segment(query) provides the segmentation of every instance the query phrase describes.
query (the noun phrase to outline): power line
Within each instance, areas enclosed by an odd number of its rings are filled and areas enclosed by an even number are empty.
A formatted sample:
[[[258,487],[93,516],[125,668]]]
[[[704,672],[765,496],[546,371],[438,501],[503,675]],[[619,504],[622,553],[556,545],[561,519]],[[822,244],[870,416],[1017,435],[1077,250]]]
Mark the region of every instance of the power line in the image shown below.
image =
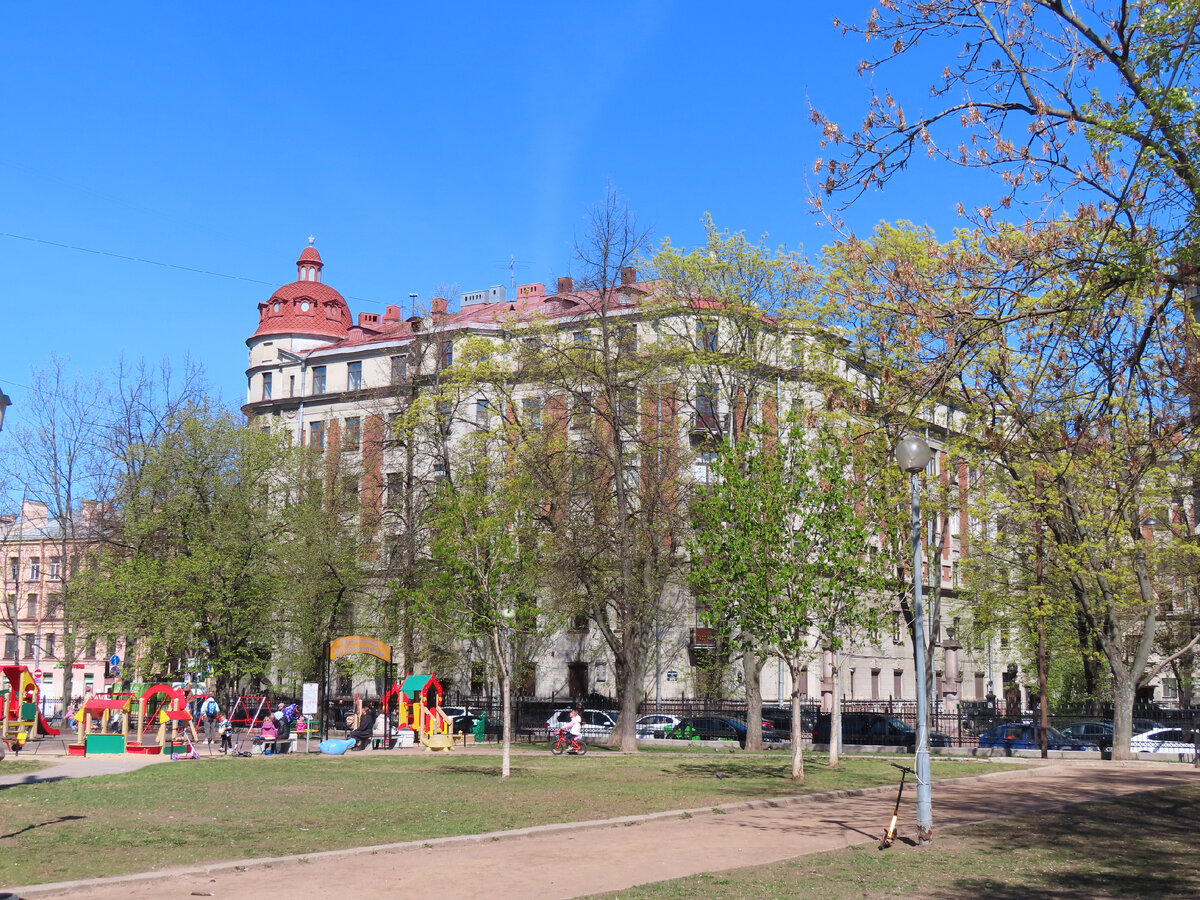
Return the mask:
[[[272,287],[278,287],[279,283],[237,275],[201,269],[173,263],[169,263],[143,257],[136,257],[104,250],[74,245],[8,232],[0,232],[0,236],[69,250],[103,256],[137,263],[141,263],[213,277],[235,280]],[[385,305],[383,301],[350,295],[342,295],[347,299],[370,304]]]

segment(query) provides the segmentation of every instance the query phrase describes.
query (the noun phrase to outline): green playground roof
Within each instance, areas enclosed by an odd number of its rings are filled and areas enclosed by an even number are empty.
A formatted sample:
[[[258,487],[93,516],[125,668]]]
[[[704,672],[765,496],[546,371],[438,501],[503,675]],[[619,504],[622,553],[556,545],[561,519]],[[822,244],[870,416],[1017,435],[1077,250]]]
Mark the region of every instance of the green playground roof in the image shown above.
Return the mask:
[[[427,689],[431,682],[438,692],[441,693],[441,687],[433,674],[420,675],[410,674],[404,680],[401,685],[400,689],[410,700],[415,698]]]

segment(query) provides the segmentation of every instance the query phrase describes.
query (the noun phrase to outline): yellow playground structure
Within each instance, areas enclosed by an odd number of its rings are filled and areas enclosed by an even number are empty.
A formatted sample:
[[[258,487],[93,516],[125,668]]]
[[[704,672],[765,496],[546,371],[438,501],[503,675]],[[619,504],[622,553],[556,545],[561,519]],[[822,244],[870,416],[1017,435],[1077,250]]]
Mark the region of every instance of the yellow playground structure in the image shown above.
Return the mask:
[[[420,742],[427,750],[447,750],[453,747],[452,724],[441,707],[444,690],[432,673],[427,675],[409,675],[383,697],[384,709],[388,713],[389,702],[394,698],[398,708],[398,728],[411,728]]]

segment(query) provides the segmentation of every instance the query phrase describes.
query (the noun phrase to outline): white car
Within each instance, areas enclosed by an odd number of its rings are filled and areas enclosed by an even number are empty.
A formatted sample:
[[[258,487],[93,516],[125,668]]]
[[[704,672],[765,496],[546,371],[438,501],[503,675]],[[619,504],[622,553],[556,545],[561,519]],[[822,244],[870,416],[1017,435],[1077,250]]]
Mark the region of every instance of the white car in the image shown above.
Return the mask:
[[[1131,740],[1131,751],[1136,752],[1160,752],[1195,756],[1197,736],[1194,732],[1185,729],[1164,727],[1154,729],[1134,736]]]
[[[670,714],[655,713],[642,716],[635,723],[636,736],[640,738],[663,738],[666,732],[679,724],[681,720],[679,716]]]
[[[590,709],[583,709],[582,714],[582,736],[590,739],[608,737],[616,726],[616,715],[607,711]],[[554,711],[546,723],[547,735],[549,740],[557,731],[570,725],[571,709],[567,708]]]

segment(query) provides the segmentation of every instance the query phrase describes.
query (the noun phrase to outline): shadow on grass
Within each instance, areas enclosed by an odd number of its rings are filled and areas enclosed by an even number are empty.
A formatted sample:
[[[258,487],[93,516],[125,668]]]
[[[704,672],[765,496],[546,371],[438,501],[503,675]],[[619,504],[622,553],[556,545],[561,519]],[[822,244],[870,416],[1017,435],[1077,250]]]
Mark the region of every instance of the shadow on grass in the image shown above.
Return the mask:
[[[1143,898],[1200,897],[1200,869],[1197,865],[1195,836],[1200,829],[1200,789],[1192,787],[1128,795],[1116,802],[1084,803],[1058,814],[1041,817],[1030,828],[1019,819],[972,828],[972,838],[981,843],[995,842],[995,852],[1014,861],[1051,856],[1049,865],[1013,865],[1003,877],[957,879],[951,889],[936,895],[944,897],[978,896],[1002,900],[1023,900],[1034,895],[1067,898],[1136,897]]]
[[[31,831],[35,829],[76,820],[82,820],[87,817],[79,815],[66,815],[55,819],[40,823],[32,824],[13,832],[6,834],[0,835],[0,840],[13,838],[21,834]]]

